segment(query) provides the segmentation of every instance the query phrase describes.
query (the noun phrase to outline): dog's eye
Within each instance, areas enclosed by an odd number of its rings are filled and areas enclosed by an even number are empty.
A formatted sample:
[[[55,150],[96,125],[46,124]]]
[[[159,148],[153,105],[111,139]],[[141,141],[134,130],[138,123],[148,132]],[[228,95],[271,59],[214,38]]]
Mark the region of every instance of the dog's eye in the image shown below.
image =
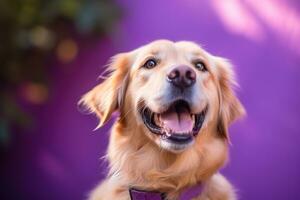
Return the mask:
[[[151,59],[147,60],[145,64],[142,66],[148,69],[154,68],[157,64],[157,61],[154,59]]]
[[[194,64],[195,67],[199,70],[204,72],[208,70],[207,69],[205,65],[202,61],[195,61]]]

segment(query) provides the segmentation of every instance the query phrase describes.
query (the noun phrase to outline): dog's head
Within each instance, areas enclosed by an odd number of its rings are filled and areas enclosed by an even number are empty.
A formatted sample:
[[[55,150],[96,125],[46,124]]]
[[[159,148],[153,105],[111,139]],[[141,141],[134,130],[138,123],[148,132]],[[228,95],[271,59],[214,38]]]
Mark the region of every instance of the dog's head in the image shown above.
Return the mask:
[[[108,69],[110,72],[109,77],[85,95],[80,102],[81,102],[100,117],[100,127],[108,120],[114,111],[119,110],[122,120],[129,121],[142,129],[143,134],[153,141],[161,148],[173,152],[181,152],[188,148],[194,144],[199,134],[207,134],[204,129],[208,129],[218,137],[222,137],[228,139],[227,127],[230,122],[243,115],[244,111],[232,88],[235,84],[234,75],[231,64],[223,58],[213,56],[194,43],[185,41],[177,42],[173,42],[165,40],[159,40],[139,48],[131,52],[119,54],[113,57]]]

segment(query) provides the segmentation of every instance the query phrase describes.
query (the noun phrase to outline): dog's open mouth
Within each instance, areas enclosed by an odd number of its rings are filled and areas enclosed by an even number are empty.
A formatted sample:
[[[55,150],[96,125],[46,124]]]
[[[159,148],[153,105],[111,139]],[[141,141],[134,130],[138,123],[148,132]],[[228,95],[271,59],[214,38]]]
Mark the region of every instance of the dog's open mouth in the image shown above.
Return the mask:
[[[146,108],[141,111],[141,115],[145,125],[152,133],[160,135],[164,139],[166,139],[174,143],[182,144],[184,143],[188,143],[192,141],[194,136],[198,134],[201,128],[204,121],[206,112],[206,108],[200,113],[195,114],[191,112],[189,104],[183,100],[179,100],[172,103],[167,109],[167,110],[161,113],[156,113],[152,111],[148,108]]]

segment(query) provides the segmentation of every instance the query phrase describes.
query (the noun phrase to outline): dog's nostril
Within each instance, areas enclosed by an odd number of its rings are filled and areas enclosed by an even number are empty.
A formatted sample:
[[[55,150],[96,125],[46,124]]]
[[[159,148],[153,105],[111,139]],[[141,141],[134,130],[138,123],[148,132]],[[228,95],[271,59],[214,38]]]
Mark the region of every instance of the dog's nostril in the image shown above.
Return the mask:
[[[190,79],[191,80],[195,80],[196,79],[196,75],[195,72],[194,72],[190,70],[189,69],[186,73],[186,78]]]
[[[168,74],[168,78],[170,79],[174,79],[179,77],[180,76],[180,72],[177,70],[173,70]]]

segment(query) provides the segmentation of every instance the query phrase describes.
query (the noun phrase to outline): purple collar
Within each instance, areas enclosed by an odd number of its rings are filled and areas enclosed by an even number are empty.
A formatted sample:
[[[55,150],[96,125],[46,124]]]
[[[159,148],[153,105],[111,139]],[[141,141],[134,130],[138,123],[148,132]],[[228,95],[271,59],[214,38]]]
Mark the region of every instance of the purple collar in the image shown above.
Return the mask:
[[[130,188],[129,191],[131,200],[167,200],[166,198],[166,194],[164,193],[153,191],[147,191]],[[182,200],[189,200],[194,197],[198,196],[202,191],[203,189],[202,184],[198,184],[196,185],[191,187],[184,190],[179,199]]]
[[[151,191],[137,190],[139,189],[130,188],[129,191],[131,200],[166,200],[165,195],[164,193],[157,192]]]

